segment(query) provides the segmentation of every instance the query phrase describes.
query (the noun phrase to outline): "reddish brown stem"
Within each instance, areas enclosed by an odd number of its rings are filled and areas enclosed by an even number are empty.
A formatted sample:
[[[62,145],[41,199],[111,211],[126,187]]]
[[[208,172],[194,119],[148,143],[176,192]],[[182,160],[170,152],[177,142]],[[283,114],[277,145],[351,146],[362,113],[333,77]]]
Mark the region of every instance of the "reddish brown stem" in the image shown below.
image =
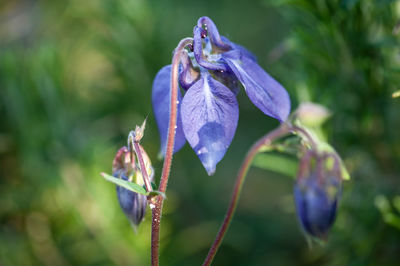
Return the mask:
[[[244,160],[238,173],[234,188],[225,218],[214,241],[204,262],[203,265],[210,265],[215,257],[216,253],[222,242],[231,222],[236,209],[242,188],[245,180],[246,174],[250,167],[252,161],[257,153],[261,150],[264,145],[269,145],[275,140],[285,135],[290,134],[291,130],[286,124],[282,124],[280,127],[269,133],[263,137],[252,146],[248,152]]]
[[[193,40],[192,38],[186,38],[181,40],[174,52],[174,55],[172,61],[170,95],[170,116],[167,140],[167,145],[160,183],[158,190],[162,192],[166,191],[172,161],[175,138],[175,129],[177,118],[177,109],[178,85],[178,73],[181,56],[186,46],[192,44]],[[154,205],[152,209],[152,223],[151,246],[151,264],[154,266],[159,266],[159,249],[160,227],[162,213],[163,201],[163,196],[157,196],[155,199]]]
[[[142,153],[141,148],[138,142],[134,141],[133,143],[134,147],[138,160],[140,168],[141,173],[143,178],[144,183],[147,191],[150,192],[152,191],[152,187],[151,184],[147,171],[146,167],[144,162]]]

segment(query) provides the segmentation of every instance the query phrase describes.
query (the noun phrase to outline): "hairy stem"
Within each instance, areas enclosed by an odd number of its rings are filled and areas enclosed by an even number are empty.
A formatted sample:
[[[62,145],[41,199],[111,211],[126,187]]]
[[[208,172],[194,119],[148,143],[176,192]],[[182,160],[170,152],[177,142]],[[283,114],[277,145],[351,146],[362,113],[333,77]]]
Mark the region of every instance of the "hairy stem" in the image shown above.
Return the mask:
[[[265,145],[269,145],[275,140],[283,136],[291,133],[292,129],[286,124],[282,124],[281,126],[274,130],[269,133],[256,142],[250,149],[247,154],[244,160],[238,173],[234,188],[228,208],[223,222],[215,239],[203,264],[207,266],[211,264],[222,242],[231,222],[236,209],[245,179],[247,173],[251,165],[252,161],[256,155]]]
[[[178,73],[181,56],[186,46],[193,44],[193,38],[185,38],[180,41],[174,52],[172,63],[170,93],[170,115],[167,139],[167,146],[166,151],[159,188],[158,190],[165,193],[167,186],[172,161],[175,138],[175,128],[177,120],[177,109],[178,85]],[[160,227],[163,203],[163,197],[158,195],[155,199],[154,205],[152,209],[152,223],[151,246],[151,264],[155,266],[159,265],[159,249]]]

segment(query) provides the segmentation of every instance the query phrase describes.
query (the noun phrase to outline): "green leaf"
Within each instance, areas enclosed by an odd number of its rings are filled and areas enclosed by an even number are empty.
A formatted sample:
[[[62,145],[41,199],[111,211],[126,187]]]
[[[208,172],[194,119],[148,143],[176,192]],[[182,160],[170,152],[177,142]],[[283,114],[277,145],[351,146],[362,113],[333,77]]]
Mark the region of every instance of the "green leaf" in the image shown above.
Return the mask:
[[[285,156],[273,154],[268,154],[260,153],[255,157],[253,161],[253,165],[260,168],[276,172],[290,177],[295,178],[297,173],[298,165],[298,164],[297,160],[292,159]]]
[[[112,176],[105,173],[101,173],[102,177],[106,179],[108,181],[125,188],[131,191],[144,195],[148,195],[148,192],[141,186],[137,184]]]

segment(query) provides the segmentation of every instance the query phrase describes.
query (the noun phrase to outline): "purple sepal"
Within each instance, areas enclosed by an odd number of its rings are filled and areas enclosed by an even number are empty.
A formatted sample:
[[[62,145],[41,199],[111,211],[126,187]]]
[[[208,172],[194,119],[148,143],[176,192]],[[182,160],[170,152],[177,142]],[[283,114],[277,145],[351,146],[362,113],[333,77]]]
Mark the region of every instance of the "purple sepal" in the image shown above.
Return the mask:
[[[160,134],[160,143],[161,141],[160,155],[163,156],[165,155],[166,149],[168,130],[169,123],[170,105],[170,87],[171,69],[171,65],[167,65],[162,68],[157,74],[154,80],[152,88],[152,102],[154,113],[159,130]],[[178,109],[176,134],[175,136],[174,153],[181,149],[186,142],[182,127],[182,121],[180,113],[181,102],[182,96],[178,87]]]
[[[232,51],[222,54],[223,59],[239,80],[243,85],[248,96],[255,106],[267,115],[275,118],[282,122],[286,120],[290,112],[290,99],[288,94],[282,85],[281,85],[261,68],[258,64],[247,56],[243,56],[241,52],[237,50],[232,50]]]
[[[200,80],[195,83],[188,91],[183,99],[181,111],[183,123],[183,129],[187,140],[201,161],[207,172],[210,175],[214,174],[216,168],[216,164],[222,159],[232,140],[236,129],[239,113],[237,101],[235,95],[226,87],[221,83],[215,80],[205,71]]]

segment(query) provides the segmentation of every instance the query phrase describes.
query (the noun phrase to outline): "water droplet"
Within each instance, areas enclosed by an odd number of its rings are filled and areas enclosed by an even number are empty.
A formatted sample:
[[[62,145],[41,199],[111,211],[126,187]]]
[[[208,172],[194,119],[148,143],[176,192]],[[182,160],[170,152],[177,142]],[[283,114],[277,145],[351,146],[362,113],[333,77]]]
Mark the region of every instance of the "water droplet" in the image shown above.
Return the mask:
[[[175,129],[177,129],[177,125],[175,125]]]
[[[179,100],[177,100],[176,103],[179,104]]]
[[[202,153],[200,150],[196,153],[199,155]]]

